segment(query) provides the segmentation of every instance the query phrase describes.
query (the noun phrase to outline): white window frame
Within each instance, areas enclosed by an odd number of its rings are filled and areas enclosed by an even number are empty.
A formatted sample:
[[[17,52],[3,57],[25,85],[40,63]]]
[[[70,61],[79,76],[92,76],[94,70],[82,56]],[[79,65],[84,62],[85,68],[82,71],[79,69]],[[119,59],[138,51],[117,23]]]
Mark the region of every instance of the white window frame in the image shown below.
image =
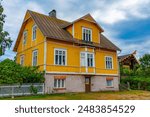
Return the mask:
[[[81,52],[80,55],[80,66],[85,67],[86,67],[86,53],[85,52]],[[83,62],[85,63],[82,63],[82,54],[84,54],[84,59]]]
[[[110,80],[108,80],[106,78],[106,85],[107,87],[114,87],[114,79]],[[107,81],[112,81],[112,85],[110,86],[108,86],[108,85]]]
[[[67,50],[66,49],[56,48],[54,50],[54,65],[63,66],[67,66]],[[56,64],[55,58],[56,54],[56,49],[58,51],[62,51],[63,52],[64,50],[65,54],[65,65],[63,65],[63,61],[61,65],[60,64]]]
[[[37,66],[38,64],[38,50],[36,49],[37,50],[33,50],[32,55],[32,66]],[[34,60],[33,62],[34,58],[34,53],[37,52],[37,58],[36,65],[34,65]]]
[[[60,79],[54,79],[54,88],[65,88],[66,86],[66,79]],[[58,83],[59,80],[60,80],[60,86],[61,87],[57,87],[59,86]],[[64,81],[64,86],[62,86],[62,80]],[[55,84],[55,80],[56,80],[56,87]]]
[[[27,41],[27,39],[28,33],[26,29],[23,33],[23,45],[26,45]],[[26,40],[25,37],[25,33],[26,35]]]
[[[83,67],[95,67],[95,57],[94,53],[88,52],[80,52],[80,66]],[[88,54],[92,54],[93,58],[93,66],[88,66]],[[85,54],[85,65],[82,65],[82,61],[81,54],[85,53],[83,54]]]
[[[20,65],[24,65],[24,55],[20,55]],[[23,64],[22,62],[23,60]]]
[[[105,69],[113,69],[113,57],[111,56],[105,56]],[[110,68],[111,67],[107,67],[106,59],[108,58],[111,58],[112,62],[112,67]]]
[[[84,30],[87,30],[91,32],[91,36],[89,37],[91,37],[90,41],[88,40],[86,40],[84,41],[92,42],[92,29],[84,27],[82,27],[82,40],[84,40],[84,34],[83,35]],[[86,36],[85,38],[86,39]]]
[[[33,25],[32,30],[32,41],[36,40],[37,36],[37,25]],[[34,30],[36,26],[36,30],[35,39],[34,36]]]

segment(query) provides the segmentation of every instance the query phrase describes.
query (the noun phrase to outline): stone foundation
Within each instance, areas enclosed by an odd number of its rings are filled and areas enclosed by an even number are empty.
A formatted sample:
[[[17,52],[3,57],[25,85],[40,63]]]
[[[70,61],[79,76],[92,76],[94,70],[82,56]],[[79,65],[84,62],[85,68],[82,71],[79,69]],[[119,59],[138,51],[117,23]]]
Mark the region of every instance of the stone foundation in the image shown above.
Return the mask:
[[[45,93],[49,93],[47,94],[54,93],[58,93],[75,92],[85,92],[85,76],[83,75],[68,75],[52,74],[48,74],[48,72],[45,76]],[[97,75],[95,76],[91,76],[91,91],[117,91],[119,90],[119,86],[118,77],[116,76],[103,76]],[[58,89],[58,90],[54,88],[54,77],[56,76],[60,76],[58,75],[63,76],[65,76],[66,77],[65,82],[65,88],[61,89]],[[107,87],[106,84],[106,77],[113,77],[113,87]]]

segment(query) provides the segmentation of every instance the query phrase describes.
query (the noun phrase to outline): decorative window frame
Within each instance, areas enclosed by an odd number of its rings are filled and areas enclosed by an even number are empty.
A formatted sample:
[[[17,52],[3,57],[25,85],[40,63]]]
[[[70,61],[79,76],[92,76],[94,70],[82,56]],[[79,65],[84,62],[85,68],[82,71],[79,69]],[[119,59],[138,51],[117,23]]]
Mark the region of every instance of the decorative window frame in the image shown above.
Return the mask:
[[[113,57],[111,56],[105,56],[105,69],[111,69],[109,70],[114,69],[113,64],[114,66]],[[112,62],[112,68],[107,68],[106,61],[107,58],[111,58]]]
[[[36,49],[32,51],[32,66],[37,66],[38,64],[38,50]],[[37,52],[37,64],[35,65],[33,65],[34,60],[33,62],[34,58],[34,52]]]
[[[58,48],[54,48],[54,65],[61,66],[67,66],[67,50],[66,49]],[[62,65],[56,64],[55,58],[56,52],[56,50],[61,51],[65,51],[65,65]]]
[[[84,27],[82,27],[82,40],[84,40],[83,36],[84,37],[83,32],[84,32],[84,28],[85,30],[89,30],[91,33],[91,37],[90,41],[88,39],[88,42],[93,42],[92,41],[92,29]],[[87,40],[86,39],[86,41],[87,41]]]
[[[37,25],[35,23],[32,27],[32,41],[36,40],[37,36]],[[36,34],[34,39],[34,33],[33,33],[35,26],[36,28]]]

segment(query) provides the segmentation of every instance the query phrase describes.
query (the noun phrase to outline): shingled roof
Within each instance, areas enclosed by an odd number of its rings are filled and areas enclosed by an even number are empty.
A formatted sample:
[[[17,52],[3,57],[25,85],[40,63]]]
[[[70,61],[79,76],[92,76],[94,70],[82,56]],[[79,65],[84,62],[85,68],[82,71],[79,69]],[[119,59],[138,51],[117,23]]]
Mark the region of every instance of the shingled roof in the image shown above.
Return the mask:
[[[98,43],[86,43],[78,39],[73,38],[73,37],[65,28],[64,30],[64,25],[65,27],[70,25],[73,23],[66,21],[56,18],[52,17],[42,14],[32,11],[28,10],[27,13],[29,13],[31,17],[34,21],[35,23],[41,31],[46,38],[50,39],[54,39],[64,41],[70,42],[78,44],[82,44],[96,47],[112,50],[116,50],[120,51],[120,49],[116,46],[103,35],[101,33],[100,40],[100,44]],[[16,43],[14,47],[14,51],[16,51],[20,40],[19,39],[19,38],[23,31],[23,26],[25,26],[25,22],[23,22],[22,27],[18,36]],[[90,15],[88,14],[81,18],[81,19],[85,19],[84,18],[88,20],[87,17],[88,16]],[[96,23],[96,22],[93,18],[93,22]],[[91,15],[90,17],[92,18]],[[100,26],[99,28],[101,28]]]

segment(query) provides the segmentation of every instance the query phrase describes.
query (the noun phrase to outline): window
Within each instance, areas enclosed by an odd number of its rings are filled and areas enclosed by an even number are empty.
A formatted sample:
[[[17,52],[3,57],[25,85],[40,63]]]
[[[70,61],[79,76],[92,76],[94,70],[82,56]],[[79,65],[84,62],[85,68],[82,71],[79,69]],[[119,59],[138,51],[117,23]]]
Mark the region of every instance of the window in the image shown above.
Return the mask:
[[[32,65],[35,66],[37,65],[37,57],[38,51],[36,50],[34,50],[32,54]]]
[[[20,65],[24,65],[24,55],[21,55],[20,58]]]
[[[109,87],[113,87],[113,78],[106,78],[106,86]]]
[[[65,79],[54,79],[54,88],[65,88]]]
[[[86,66],[86,58],[85,53],[81,53],[81,66]]]
[[[35,24],[32,28],[32,40],[35,40],[36,39],[37,27]]]
[[[82,34],[83,36],[82,37],[84,41],[88,41],[91,42],[92,40],[92,30],[87,28],[82,28]]]
[[[87,54],[87,61],[88,67],[93,67],[93,61],[94,63],[93,58],[93,54]]]
[[[27,31],[24,31],[23,34],[23,45],[25,45],[27,40]]]
[[[93,53],[81,52],[80,60],[81,64],[80,62],[81,66],[83,66],[94,67],[94,54]]]
[[[113,68],[112,63],[112,57],[105,57],[106,67],[106,69],[112,69]]]
[[[55,49],[55,60],[54,58],[55,62],[55,65],[66,65],[66,50],[62,49]]]

